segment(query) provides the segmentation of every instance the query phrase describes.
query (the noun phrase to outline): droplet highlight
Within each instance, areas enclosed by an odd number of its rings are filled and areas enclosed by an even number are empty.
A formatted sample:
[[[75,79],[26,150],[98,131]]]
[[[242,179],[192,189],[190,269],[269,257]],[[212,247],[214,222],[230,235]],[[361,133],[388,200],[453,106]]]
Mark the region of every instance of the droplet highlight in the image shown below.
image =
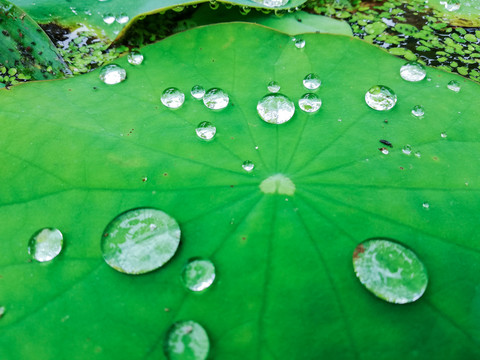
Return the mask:
[[[418,117],[422,117],[424,114],[424,110],[423,106],[419,105],[417,105],[413,107],[411,112],[414,116]]]
[[[213,283],[215,279],[215,267],[213,263],[209,260],[200,258],[196,258],[190,260],[185,266],[182,272],[182,280],[184,284],[189,290],[197,292],[202,291],[210,287]]]
[[[196,129],[195,130],[198,137],[203,140],[209,141],[213,139],[216,133],[216,127],[211,123],[207,121],[202,121],[204,122],[199,123]]]
[[[311,90],[315,90],[319,88],[321,84],[321,81],[318,75],[313,73],[309,73],[311,74],[306,75],[304,79],[303,80],[303,84],[306,89]]]
[[[268,91],[272,93],[276,93],[281,90],[279,89],[281,88],[279,84],[275,81],[271,81],[267,86]]]
[[[373,109],[380,111],[384,111],[392,109],[396,105],[397,97],[393,90],[388,87],[381,85],[375,85],[369,89],[365,95],[365,100],[368,106]]]
[[[184,102],[185,98],[185,94],[178,89],[173,87],[170,88],[167,88],[163,93],[161,97],[161,102],[167,107],[172,109],[176,109],[182,106]]]
[[[138,50],[131,50],[127,57],[128,62],[133,65],[139,65],[143,63],[144,57]]]
[[[458,93],[461,89],[460,83],[454,79],[447,84],[447,88],[453,91]]]
[[[192,97],[193,97],[198,100],[201,100],[204,96],[206,92],[204,88],[203,87],[199,85],[196,85],[192,87],[191,92]]]
[[[186,321],[181,321],[172,325],[168,331],[164,345],[164,350],[166,357],[170,360],[205,360],[208,355],[210,345],[208,335],[203,327],[196,322],[190,320]]]
[[[413,82],[417,82],[422,80],[425,78],[426,74],[426,68],[421,64],[417,62],[413,61],[411,61],[403,65],[400,69],[400,74],[403,79],[407,81]]]
[[[204,105],[208,108],[214,110],[220,110],[226,108],[229,102],[229,97],[227,93],[223,90],[218,88],[212,88],[206,92],[203,98]]]
[[[308,93],[304,95],[299,99],[298,103],[301,110],[308,113],[313,113],[317,112],[320,108],[322,104],[321,99],[318,98],[318,96],[312,93]]]
[[[100,80],[104,82],[105,84],[112,85],[117,84],[125,80],[126,78],[126,70],[119,66],[115,64],[111,64],[104,66],[101,70],[99,76]]]
[[[253,162],[249,160],[247,160],[243,162],[242,167],[245,171],[250,172],[254,169],[255,166]]]
[[[288,121],[293,117],[295,110],[295,106],[293,102],[286,96],[281,94],[270,94],[265,96],[258,102],[257,107],[257,111],[262,120],[269,123],[276,124],[282,124]]]
[[[31,257],[37,261],[42,262],[50,261],[59,255],[63,247],[63,235],[58,229],[54,228],[45,228],[36,232],[31,238],[28,244],[28,252],[31,256]]]

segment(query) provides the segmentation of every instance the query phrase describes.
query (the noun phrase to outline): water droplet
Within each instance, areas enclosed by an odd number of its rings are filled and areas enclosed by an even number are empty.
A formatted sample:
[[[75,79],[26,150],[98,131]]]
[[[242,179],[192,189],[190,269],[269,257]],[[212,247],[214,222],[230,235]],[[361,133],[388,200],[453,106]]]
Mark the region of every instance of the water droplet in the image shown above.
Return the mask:
[[[199,324],[193,321],[181,321],[172,325],[168,331],[167,334],[164,346],[164,351],[168,360],[205,360],[208,355],[210,345],[208,335],[203,327]]]
[[[294,44],[296,48],[300,49],[304,48],[306,44],[305,40],[301,39],[295,39]]]
[[[423,208],[428,209],[429,209],[430,206],[428,202],[425,202],[422,204]]]
[[[216,133],[216,127],[211,123],[207,121],[202,121],[204,122],[199,123],[195,131],[196,131],[197,136],[202,139],[208,141],[213,139]]]
[[[303,84],[305,88],[311,90],[315,90],[319,88],[321,84],[321,81],[318,75],[313,73],[309,73],[311,74],[306,75],[304,79],[303,80]]]
[[[129,20],[129,16],[125,13],[121,13],[116,19],[117,22],[121,24],[124,24],[128,22]]]
[[[293,196],[295,192],[296,188],[295,184],[289,178],[282,174],[275,174],[262,181],[262,182],[259,186],[261,191],[266,194],[276,194]]]
[[[182,12],[185,8],[185,6],[177,6],[171,9],[174,11],[177,12]]]
[[[99,76],[101,81],[102,81],[106,84],[110,85],[117,84],[125,80],[126,76],[126,70],[121,67],[115,64],[111,64],[104,66],[101,70]]]
[[[461,3],[457,0],[449,0],[445,1],[440,1],[440,4],[444,6],[447,11],[451,12],[459,10],[461,6]]]
[[[49,261],[53,259],[61,252],[63,245],[63,236],[61,232],[57,229],[53,228],[44,228],[35,233],[31,238],[28,245],[28,252],[32,257],[34,259],[40,262],[44,262]]]
[[[107,24],[109,25],[113,23],[114,21],[115,23],[115,18],[112,13],[108,13],[103,16],[103,21]]]
[[[6,311],[6,310],[5,306],[1,306],[0,309],[0,317],[1,319],[4,315]]]
[[[412,149],[410,145],[407,145],[403,147],[402,152],[407,155],[411,155]]]
[[[419,105],[417,105],[413,107],[412,111],[411,111],[414,116],[419,117],[423,116],[424,114],[424,110],[423,106]]]
[[[417,82],[422,80],[425,78],[426,74],[426,68],[421,64],[417,62],[413,61],[411,61],[403,65],[400,69],[400,74],[403,79],[407,81],[413,82]]]
[[[161,97],[161,102],[167,107],[172,109],[176,109],[182,106],[184,102],[185,98],[185,94],[178,89],[173,87],[170,88],[167,88],[163,93]]]
[[[365,95],[365,100],[368,106],[376,110],[380,111],[384,111],[392,109],[396,105],[397,97],[393,90],[385,86],[381,85],[375,85],[369,89]]]
[[[428,279],[426,268],[413,251],[403,246],[396,242],[385,239],[374,239],[365,241],[357,246],[353,255],[353,264],[356,275],[362,284],[371,292],[378,297],[391,303],[402,304],[413,302],[420,298],[426,290]]]
[[[191,94],[195,99],[200,100],[204,97],[206,91],[205,90],[202,86],[198,85],[194,85],[191,90]]]
[[[253,162],[249,160],[247,160],[243,162],[242,167],[245,171],[250,172],[254,169],[255,166]]]
[[[101,243],[101,248],[105,261],[113,268],[118,271],[129,274],[141,274],[152,271],[162,266],[173,257],[178,247],[180,239],[180,229],[176,220],[164,212],[153,208],[138,208],[123,213],[119,215],[108,224],[104,232]]]
[[[213,110],[218,110],[223,109],[228,106],[229,101],[229,97],[227,93],[221,89],[217,88],[212,88],[206,92],[203,98],[203,101],[206,107]]]
[[[276,124],[280,124],[284,123],[288,121],[293,117],[295,110],[295,105],[289,98],[284,95],[280,94],[271,94],[267,95],[260,100],[257,105],[257,111],[262,120],[269,123]]]
[[[441,133],[441,138],[447,138],[447,134],[444,132]]]
[[[383,154],[388,155],[389,153],[388,149],[387,149],[383,147],[378,149],[383,153]]]
[[[143,63],[144,57],[138,50],[132,50],[128,55],[127,59],[130,64],[135,65],[139,65]]]
[[[459,81],[453,80],[447,84],[448,89],[452,90],[453,91],[458,93],[460,90],[461,89]]]
[[[421,157],[421,153],[417,151],[415,154],[416,157],[420,158]]]
[[[215,277],[215,268],[213,263],[209,260],[199,258],[195,258],[190,260],[183,270],[182,274],[182,278],[183,282],[187,288],[193,291],[202,291],[206,289],[211,286],[214,281]]]
[[[278,7],[283,6],[287,4],[289,0],[252,0],[255,2],[267,7]]]
[[[272,81],[268,84],[267,89],[272,93],[277,93],[280,89],[281,88],[279,84],[275,81]]]
[[[304,111],[309,113],[313,113],[319,110],[322,104],[321,100],[314,94],[312,93],[308,93],[306,94],[305,94],[300,98],[298,102],[300,109]]]

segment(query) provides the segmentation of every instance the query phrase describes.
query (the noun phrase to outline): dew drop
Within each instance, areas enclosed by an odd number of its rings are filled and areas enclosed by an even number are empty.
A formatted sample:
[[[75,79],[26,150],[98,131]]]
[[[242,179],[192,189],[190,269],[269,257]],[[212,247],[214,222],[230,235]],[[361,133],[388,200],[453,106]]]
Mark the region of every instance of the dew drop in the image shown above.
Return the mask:
[[[310,93],[306,93],[308,94],[305,94],[300,98],[298,102],[300,109],[304,111],[304,112],[313,113],[319,110],[322,104],[321,99],[318,98],[316,94]]]
[[[172,109],[176,109],[182,106],[184,102],[185,98],[185,94],[178,89],[173,87],[170,88],[167,88],[163,93],[161,97],[161,102],[167,107]]]
[[[430,207],[429,203],[428,202],[424,202],[422,205],[423,207],[424,208],[428,210]]]
[[[198,85],[194,85],[191,90],[191,94],[195,99],[200,100],[204,97],[206,91],[205,90],[202,86]]]
[[[126,76],[126,70],[121,67],[115,64],[111,64],[104,66],[101,70],[99,76],[100,80],[109,85],[117,84],[125,80]]]
[[[452,90],[453,91],[458,93],[460,90],[461,89],[459,81],[453,80],[447,84],[448,89]]]
[[[411,61],[403,65],[400,69],[400,74],[403,79],[407,81],[413,82],[417,82],[422,80],[425,78],[426,74],[426,68],[421,64],[417,62],[413,61]]]
[[[444,132],[441,133],[441,138],[447,138],[447,134]]]
[[[250,172],[254,169],[255,166],[253,162],[249,160],[247,160],[243,162],[242,167],[245,171]]]
[[[211,123],[207,121],[202,121],[204,122],[200,122],[195,130],[198,137],[204,140],[208,141],[213,139],[216,133],[216,127]]]
[[[133,50],[128,54],[127,58],[128,62],[133,65],[139,65],[143,63],[144,57],[138,50]]]
[[[6,311],[6,310],[5,306],[1,306],[0,309],[0,317],[1,319],[4,315]]]
[[[165,355],[170,360],[205,360],[208,355],[210,345],[208,335],[203,327],[196,322],[190,320],[186,321],[181,321],[176,323],[171,326],[167,333],[164,348]]]
[[[414,116],[419,117],[423,116],[424,114],[424,110],[423,106],[419,105],[417,105],[413,107],[412,111],[411,111]]]
[[[318,75],[313,73],[309,73],[311,74],[306,75],[304,79],[303,80],[303,84],[305,88],[311,90],[315,90],[319,88],[321,84],[321,81]]]
[[[266,7],[271,7],[271,8],[283,6],[287,4],[289,0],[253,0],[253,1],[262,5]]]
[[[103,16],[103,20],[106,24],[111,25],[114,21],[115,23],[115,16],[113,14],[109,13],[108,13]]]
[[[223,90],[218,88],[212,88],[206,92],[203,98],[203,101],[206,107],[213,110],[218,110],[223,109],[228,106],[229,101],[229,97],[227,93]]]
[[[296,48],[300,49],[304,48],[306,44],[305,40],[301,39],[295,39],[294,44]]]
[[[461,2],[460,4],[459,0],[448,0],[446,1],[440,1],[440,4],[444,6],[447,11],[451,12],[459,10],[461,6]]]
[[[388,155],[389,154],[389,150],[383,147],[383,148],[378,149],[385,155]]]
[[[32,257],[34,259],[40,262],[44,262],[49,261],[53,259],[61,252],[63,245],[63,236],[61,232],[57,229],[53,228],[45,228],[36,232],[31,238],[28,245],[28,252]]]
[[[190,260],[184,268],[182,272],[182,280],[185,285],[189,290],[198,292],[206,289],[211,286],[214,281],[216,274],[214,264],[210,260],[198,258]]]
[[[267,86],[268,91],[272,93],[277,93],[280,89],[281,88],[279,84],[275,81],[271,81]]]
[[[421,157],[421,153],[417,151],[416,153],[415,151],[415,155],[418,159],[419,158]]]
[[[119,215],[108,224],[104,232],[101,242],[101,249],[105,260],[111,267],[120,272],[131,274],[141,274],[155,270],[162,266],[173,257],[178,247],[180,239],[180,229],[176,220],[164,212],[153,208],[138,208],[123,213]]]
[[[293,102],[286,96],[281,94],[270,94],[265,96],[258,102],[257,107],[257,111],[262,120],[269,123],[276,124],[282,124],[288,121],[293,117],[295,110],[295,106]]]
[[[127,23],[129,21],[129,17],[126,13],[122,13],[115,19],[118,23],[123,24]]]
[[[425,291],[428,283],[428,278],[425,266],[419,259],[414,252],[396,242],[385,239],[371,239],[363,242],[356,247],[353,256],[353,264],[356,275],[361,283],[371,292],[378,297],[391,303],[402,304],[413,302],[420,298]]]
[[[402,150],[403,153],[407,155],[411,155],[412,151],[412,149],[410,145],[405,145]]]
[[[369,89],[365,95],[365,100],[368,106],[376,110],[380,111],[384,111],[392,109],[396,105],[397,97],[393,90],[385,86],[381,85],[375,85]]]

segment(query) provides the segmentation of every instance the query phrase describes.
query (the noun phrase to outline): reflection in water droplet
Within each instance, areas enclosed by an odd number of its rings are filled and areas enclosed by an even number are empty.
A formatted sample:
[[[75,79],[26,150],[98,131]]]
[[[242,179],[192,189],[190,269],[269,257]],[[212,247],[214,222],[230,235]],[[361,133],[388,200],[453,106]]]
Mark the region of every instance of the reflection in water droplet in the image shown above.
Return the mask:
[[[140,274],[152,271],[162,266],[173,257],[178,247],[180,239],[180,229],[176,220],[164,212],[156,209],[148,208],[138,208],[123,213],[118,216],[109,223],[104,232],[101,243],[101,248],[105,261],[114,269],[121,272],[131,274]]]
[[[362,284],[371,292],[378,297],[391,303],[402,304],[413,302],[420,298],[425,291],[428,283],[428,279],[426,268],[413,251],[393,241],[385,239],[374,239],[363,242],[356,247],[353,256],[353,264],[356,275]]]
[[[170,360],[205,360],[208,355],[210,345],[208,335],[203,327],[199,324],[193,321],[181,321],[172,325],[168,331],[167,334],[164,346],[164,350],[166,357]]]
[[[202,139],[205,140],[209,141],[209,140],[213,139],[216,133],[216,127],[211,123],[207,121],[202,121],[204,122],[199,123],[195,131],[196,131],[197,136]]]
[[[194,85],[191,90],[191,94],[195,99],[200,100],[204,97],[205,93],[205,89],[202,86],[198,85]]]
[[[176,109],[182,106],[184,102],[185,98],[185,94],[178,89],[173,87],[170,88],[167,88],[163,93],[161,97],[161,102],[167,107],[172,109]]]
[[[288,195],[293,196],[295,192],[296,188],[295,184],[289,178],[282,174],[275,174],[262,181],[262,182],[259,186],[261,191],[266,194],[273,194]]]
[[[403,147],[402,152],[407,155],[411,155],[412,149],[410,145],[407,145]]]
[[[187,288],[193,291],[202,291],[206,289],[211,286],[214,281],[216,274],[214,264],[210,260],[202,259],[196,258],[198,259],[191,259],[188,263],[184,268],[182,274],[182,278],[183,282]]]
[[[321,84],[321,81],[318,75],[313,73],[309,73],[311,74],[306,75],[304,79],[303,78],[303,83],[304,87],[310,90],[315,90],[319,88]]]
[[[135,65],[141,65],[144,59],[143,55],[137,50],[132,50],[128,55],[127,59],[130,64]]]
[[[453,91],[458,93],[460,90],[461,89],[459,81],[453,80],[447,84],[448,89],[452,90]]]
[[[429,209],[430,206],[428,202],[425,202],[422,204],[423,208],[428,209]]]
[[[61,232],[57,229],[53,228],[45,228],[40,230],[33,235],[29,241],[28,246],[28,252],[32,257],[34,259],[40,262],[44,262],[49,261],[53,259],[61,252],[63,245],[63,236]]]
[[[421,105],[417,105],[413,107],[412,111],[411,111],[414,116],[419,117],[423,116],[424,114],[424,109]]]
[[[117,84],[125,80],[126,76],[126,72],[125,69],[124,69],[119,66],[115,64],[110,64],[103,67],[100,72],[99,75],[100,80],[109,85],[116,84]]]
[[[217,88],[213,88],[209,90],[208,90],[204,96],[203,101],[206,107],[213,110],[218,110],[223,109],[228,106],[229,101],[229,97],[227,93],[221,89]]]
[[[385,86],[377,85],[370,88],[365,95],[365,100],[368,106],[376,110],[380,111],[384,111],[392,109],[396,105],[397,97],[393,90]]]
[[[295,40],[294,44],[296,48],[300,49],[304,48],[306,44],[305,40],[301,39],[295,39]]]
[[[300,98],[298,102],[300,109],[304,111],[309,113],[313,113],[319,110],[322,104],[321,99],[318,98],[315,94],[311,93],[306,93],[308,94],[305,94]]]
[[[108,13],[103,16],[103,21],[107,24],[109,25],[113,23],[114,21],[115,23],[115,18],[112,13]]]
[[[117,22],[121,24],[124,24],[128,22],[129,20],[129,16],[125,13],[121,13],[116,19]]]
[[[448,0],[446,1],[440,1],[440,4],[444,6],[447,11],[451,12],[459,10],[461,6],[461,2],[460,4],[459,0]]]
[[[447,138],[447,134],[444,132],[442,132],[441,135],[442,138]]]
[[[287,4],[289,0],[252,0],[255,2],[267,7],[278,7],[283,6]]]
[[[288,121],[293,117],[295,110],[295,105],[289,98],[284,95],[280,94],[271,94],[267,95],[260,100],[257,105],[257,111],[262,120],[269,123],[276,124],[280,124],[284,123]]]
[[[425,78],[426,74],[426,68],[421,64],[414,61],[410,61],[412,62],[408,62],[400,68],[400,74],[403,79],[407,81],[413,82],[417,82],[422,80]]]
[[[267,89],[272,93],[277,93],[280,89],[281,88],[279,84],[275,81],[272,81],[268,84]]]
[[[253,162],[249,160],[247,160],[243,162],[242,167],[245,171],[250,172],[254,169],[255,166]]]

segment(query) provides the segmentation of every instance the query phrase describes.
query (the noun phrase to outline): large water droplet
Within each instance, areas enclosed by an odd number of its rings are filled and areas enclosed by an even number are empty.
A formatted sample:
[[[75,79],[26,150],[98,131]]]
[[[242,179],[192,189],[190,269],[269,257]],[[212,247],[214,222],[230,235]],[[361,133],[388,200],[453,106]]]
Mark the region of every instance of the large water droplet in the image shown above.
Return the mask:
[[[115,64],[110,64],[103,67],[99,74],[100,80],[109,85],[117,84],[125,80],[126,76],[126,70],[121,67]]]
[[[161,97],[161,102],[167,107],[172,109],[176,109],[182,106],[184,102],[185,98],[185,94],[178,89],[173,87],[170,88],[167,88],[163,93]]]
[[[128,22],[129,20],[129,16],[125,13],[121,13],[118,17],[117,15],[116,21],[121,24],[124,24]]]
[[[207,121],[202,121],[204,122],[199,123],[195,131],[196,131],[197,136],[202,139],[205,140],[209,141],[209,140],[213,139],[216,133],[216,127],[211,123]]]
[[[357,246],[353,255],[353,264],[355,272],[359,280],[367,289],[378,297],[391,303],[402,304],[413,302],[420,298],[426,290],[428,280],[426,268],[413,251],[393,241],[385,239],[375,239],[365,241]]]
[[[417,105],[413,107],[412,111],[411,111],[414,116],[419,117],[423,116],[424,114],[424,110],[423,106],[419,105]]]
[[[164,346],[164,352],[169,360],[204,360],[207,358],[209,350],[209,338],[204,328],[199,324],[193,321],[183,321],[173,324],[168,331]]]
[[[228,106],[229,101],[229,97],[227,93],[221,89],[217,88],[212,88],[206,92],[203,98],[203,101],[206,107],[210,109],[217,110],[223,109]]]
[[[114,269],[121,272],[131,274],[140,274],[152,271],[160,267],[173,257],[178,247],[180,239],[180,229],[176,220],[164,212],[153,208],[141,208],[128,211],[121,214],[111,221],[106,228],[101,243],[101,248],[105,261]]]
[[[277,93],[280,89],[281,88],[279,84],[275,81],[271,81],[268,85],[267,88],[269,92],[273,93]]]
[[[289,0],[252,0],[255,2],[267,7],[278,7],[283,6],[287,4]]]
[[[206,91],[205,90],[202,86],[198,85],[194,85],[191,90],[191,94],[195,99],[200,100],[204,97]]]
[[[460,90],[461,89],[459,81],[453,80],[447,84],[448,89],[452,90],[453,91],[458,93]]]
[[[253,162],[249,160],[247,160],[243,162],[242,167],[245,171],[250,172],[254,169],[255,166]]]
[[[138,50],[133,50],[128,54],[127,58],[128,62],[133,65],[139,65],[143,63],[144,57]]]
[[[369,89],[365,95],[365,100],[368,106],[376,110],[380,111],[384,111],[392,109],[396,105],[397,97],[393,90],[385,86],[381,85],[375,85]]]
[[[44,228],[35,233],[31,238],[28,245],[28,252],[32,257],[34,259],[40,262],[44,262],[49,261],[53,259],[61,252],[63,245],[63,236],[61,232],[57,229],[53,228]]]
[[[282,174],[275,174],[262,181],[262,182],[259,186],[261,191],[266,194],[274,194],[287,195],[291,196],[294,195],[296,188],[294,183],[289,178]]]
[[[295,47],[299,49],[300,49],[304,48],[306,44],[305,40],[301,39],[295,39],[294,42]]]
[[[269,123],[276,124],[281,124],[286,122],[290,120],[293,116],[295,111],[295,107],[293,102],[289,98],[284,95],[280,94],[269,94],[264,97],[258,102],[257,107],[257,111],[262,120]]]
[[[184,283],[187,288],[193,291],[202,291],[206,289],[211,286],[214,281],[216,275],[215,270],[214,264],[209,260],[197,258],[195,259],[191,259],[188,263],[184,268],[182,274],[182,279]]]
[[[114,21],[115,23],[115,16],[113,14],[109,13],[108,13],[103,16],[103,20],[105,23],[109,25],[113,23]]]
[[[461,6],[461,3],[457,0],[449,0],[445,1],[440,1],[440,4],[444,6],[447,11],[451,12],[459,10]]]
[[[417,82],[422,80],[425,78],[426,74],[426,68],[421,64],[417,62],[413,61],[411,61],[403,65],[400,69],[400,74],[403,79],[407,81],[413,82]]]
[[[309,113],[313,113],[319,110],[321,106],[322,102],[321,101],[315,94],[311,93],[306,93],[308,94],[305,94],[300,98],[298,102],[300,109],[304,111]]]
[[[311,74],[306,75],[304,79],[303,78],[303,83],[304,87],[310,90],[315,90],[319,88],[321,84],[321,81],[318,75],[313,73],[309,73]]]

